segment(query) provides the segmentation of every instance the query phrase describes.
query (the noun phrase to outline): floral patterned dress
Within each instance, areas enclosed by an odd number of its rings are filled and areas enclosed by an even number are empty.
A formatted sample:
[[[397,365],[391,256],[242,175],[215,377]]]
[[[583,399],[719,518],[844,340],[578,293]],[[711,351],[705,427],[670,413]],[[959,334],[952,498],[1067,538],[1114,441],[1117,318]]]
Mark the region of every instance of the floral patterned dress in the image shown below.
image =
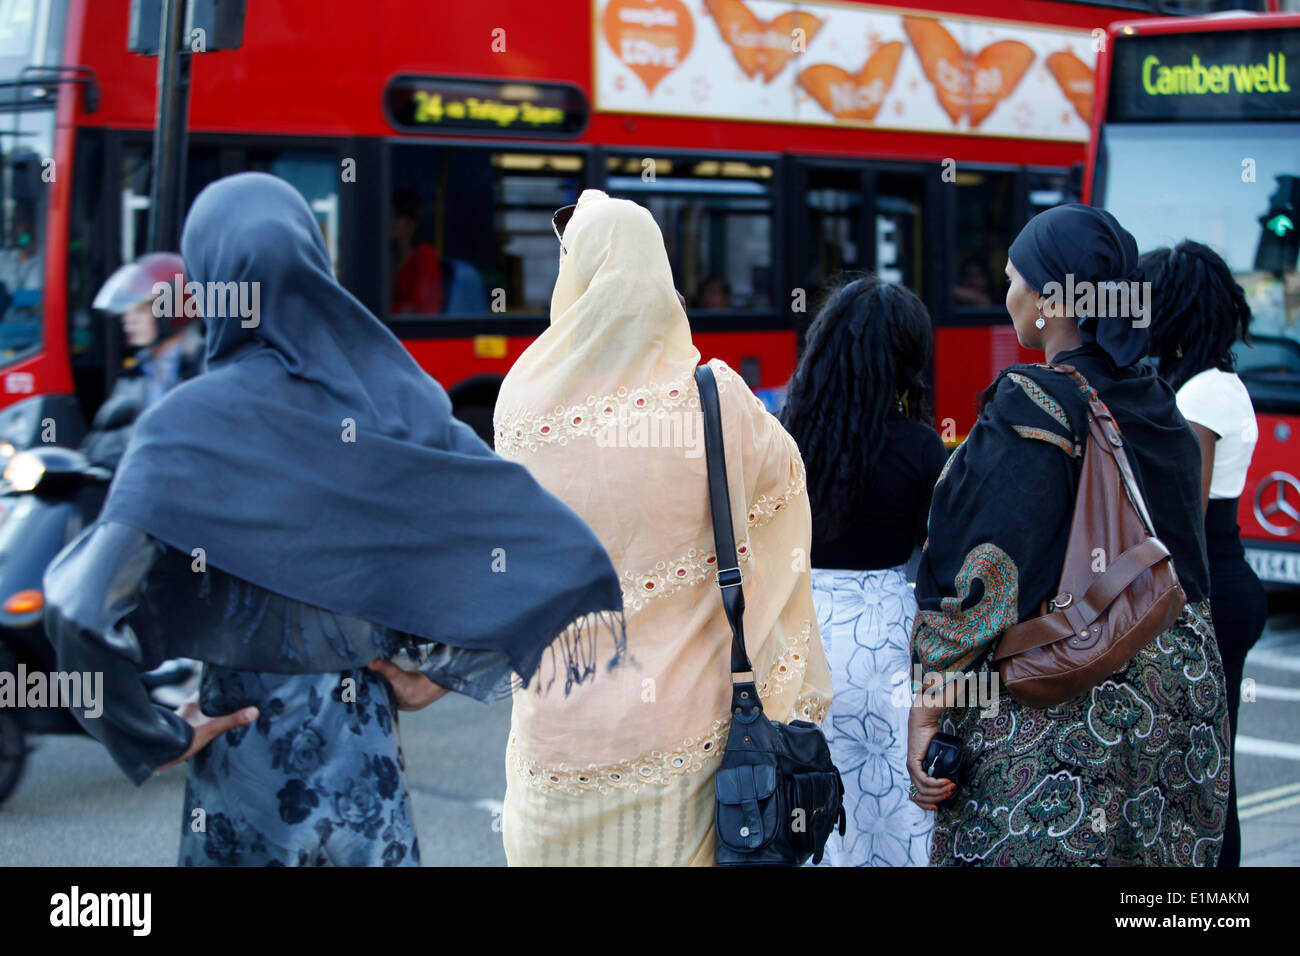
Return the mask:
[[[419,866],[421,856],[412,820],[394,696],[386,680],[368,669],[313,675],[281,675],[251,672],[206,665],[199,699],[204,714],[226,714],[251,704],[260,708],[258,720],[220,735],[191,761],[188,773],[179,857],[184,866]]]
[[[906,765],[908,715],[911,703],[909,643],[917,603],[902,568],[869,571],[814,569],[813,590],[819,625],[836,692],[823,725],[834,762],[845,786],[844,805],[850,819],[845,836],[831,834],[821,866],[928,866],[933,817],[907,798],[909,781]]]

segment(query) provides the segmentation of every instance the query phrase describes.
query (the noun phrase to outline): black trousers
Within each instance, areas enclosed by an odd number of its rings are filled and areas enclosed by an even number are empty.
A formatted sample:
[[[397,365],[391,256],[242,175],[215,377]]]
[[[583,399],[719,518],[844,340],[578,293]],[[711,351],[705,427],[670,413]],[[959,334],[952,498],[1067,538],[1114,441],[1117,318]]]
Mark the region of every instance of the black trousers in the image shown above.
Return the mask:
[[[1211,499],[1206,516],[1206,539],[1211,581],[1211,614],[1226,676],[1230,716],[1231,780],[1227,823],[1219,867],[1236,867],[1240,865],[1241,846],[1240,827],[1237,814],[1237,768],[1235,750],[1242,678],[1247,654],[1260,637],[1267,621],[1267,599],[1263,587],[1251,567],[1246,563],[1236,520],[1238,499]]]

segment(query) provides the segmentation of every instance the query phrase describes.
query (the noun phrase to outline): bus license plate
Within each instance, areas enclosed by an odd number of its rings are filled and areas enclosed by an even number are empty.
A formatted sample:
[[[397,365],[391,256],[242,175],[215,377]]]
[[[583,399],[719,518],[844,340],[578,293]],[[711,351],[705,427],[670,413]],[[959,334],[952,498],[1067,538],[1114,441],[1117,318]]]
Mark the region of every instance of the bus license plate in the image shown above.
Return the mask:
[[[1276,583],[1300,584],[1300,552],[1265,550],[1246,548],[1246,559],[1261,580]]]

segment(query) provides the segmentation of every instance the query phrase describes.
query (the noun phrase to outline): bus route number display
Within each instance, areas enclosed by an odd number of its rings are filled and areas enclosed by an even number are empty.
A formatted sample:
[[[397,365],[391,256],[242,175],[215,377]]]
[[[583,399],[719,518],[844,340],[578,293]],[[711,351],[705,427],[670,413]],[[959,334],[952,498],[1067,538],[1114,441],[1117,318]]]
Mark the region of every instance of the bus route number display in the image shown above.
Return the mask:
[[[400,75],[391,80],[385,92],[385,106],[390,124],[399,131],[426,134],[444,134],[573,137],[579,135],[586,126],[588,111],[586,99],[579,88],[566,84],[525,81],[497,81],[406,75]]]
[[[1116,38],[1110,94],[1110,119],[1114,121],[1300,119],[1300,29],[1259,30],[1155,35]]]

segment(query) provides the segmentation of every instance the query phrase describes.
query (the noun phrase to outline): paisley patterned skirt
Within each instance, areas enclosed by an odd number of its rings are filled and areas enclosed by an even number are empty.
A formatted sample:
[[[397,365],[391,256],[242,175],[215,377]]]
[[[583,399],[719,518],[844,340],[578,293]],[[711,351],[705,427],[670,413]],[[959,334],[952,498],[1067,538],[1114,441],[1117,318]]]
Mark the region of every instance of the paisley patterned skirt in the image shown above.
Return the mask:
[[[952,709],[944,714],[943,730],[962,738],[966,747],[957,807],[937,810],[932,851],[932,865],[1036,865],[1215,866],[1222,846],[1229,788],[1229,730],[1226,685],[1207,602],[1185,609],[1178,622],[1140,652],[1126,667],[1079,698],[1046,710],[1021,706],[1005,692],[1000,695],[996,714],[982,717],[979,708]]]
[[[256,722],[221,734],[189,763],[179,857],[184,866],[419,866],[420,854],[411,815],[394,698],[386,680],[366,668],[337,673],[292,676],[240,671],[205,664],[200,695],[203,713],[219,716],[253,704],[261,711]]]
[[[901,567],[876,571],[812,570],[812,583],[820,630],[832,676],[834,695],[828,716],[822,725],[845,788],[846,833],[843,839],[835,832],[827,842],[823,866],[925,866],[929,863],[932,816],[908,799],[909,777],[906,768],[907,728],[911,701],[910,638],[918,603]]]

